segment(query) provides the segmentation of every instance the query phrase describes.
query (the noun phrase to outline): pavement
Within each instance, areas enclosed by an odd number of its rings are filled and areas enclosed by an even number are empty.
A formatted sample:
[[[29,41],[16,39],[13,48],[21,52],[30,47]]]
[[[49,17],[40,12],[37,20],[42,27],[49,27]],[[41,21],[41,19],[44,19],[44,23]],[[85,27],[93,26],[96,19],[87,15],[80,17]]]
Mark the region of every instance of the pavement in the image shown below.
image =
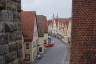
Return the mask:
[[[70,53],[69,46],[65,44],[61,41],[55,38],[51,37],[52,39],[53,41],[54,39],[55,46],[53,47],[48,48],[41,59],[38,61],[39,62],[35,64],[69,64],[69,61],[70,57],[69,59]]]

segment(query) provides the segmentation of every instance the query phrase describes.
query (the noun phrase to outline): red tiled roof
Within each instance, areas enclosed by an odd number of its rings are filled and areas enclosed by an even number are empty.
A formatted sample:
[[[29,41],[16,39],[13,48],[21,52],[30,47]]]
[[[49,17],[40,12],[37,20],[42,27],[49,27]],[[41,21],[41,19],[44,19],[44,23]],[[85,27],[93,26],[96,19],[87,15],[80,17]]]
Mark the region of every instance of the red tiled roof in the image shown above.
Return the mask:
[[[44,32],[47,33],[48,33],[48,22],[46,16],[44,16],[43,19],[44,19],[43,23],[44,27]]]
[[[51,26],[53,24],[52,20],[48,20],[48,27],[51,23]]]
[[[34,25],[34,24],[36,17],[36,12],[34,11],[24,11],[22,12],[21,13],[21,18],[22,30],[24,37],[25,40],[32,40],[33,38]]]
[[[48,33],[48,22],[46,16],[41,15],[37,15],[37,18],[38,16],[40,20],[41,19],[43,27],[42,29],[44,30],[44,33]]]
[[[58,22],[68,25],[71,19],[69,18],[57,18],[55,19],[56,23],[57,27],[58,26]]]
[[[65,26],[65,23],[68,27],[70,21],[71,23],[72,19],[70,18],[56,18],[54,19],[56,23],[57,28],[58,27],[58,23],[64,24]],[[48,20],[48,25],[54,26],[53,25],[53,20]]]
[[[48,20],[48,25],[52,23],[52,20]]]

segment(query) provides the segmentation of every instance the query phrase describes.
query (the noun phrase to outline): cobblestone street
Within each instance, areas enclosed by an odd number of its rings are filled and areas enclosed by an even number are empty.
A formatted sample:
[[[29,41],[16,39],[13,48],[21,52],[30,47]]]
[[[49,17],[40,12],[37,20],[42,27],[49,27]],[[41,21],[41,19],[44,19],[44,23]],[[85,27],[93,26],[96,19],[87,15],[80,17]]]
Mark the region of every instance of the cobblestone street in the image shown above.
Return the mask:
[[[38,64],[70,64],[68,63],[69,59],[69,50],[68,46],[64,44],[64,43],[57,39],[53,38],[52,39],[54,40],[55,44],[55,46],[47,49],[44,55],[40,61],[39,60]]]

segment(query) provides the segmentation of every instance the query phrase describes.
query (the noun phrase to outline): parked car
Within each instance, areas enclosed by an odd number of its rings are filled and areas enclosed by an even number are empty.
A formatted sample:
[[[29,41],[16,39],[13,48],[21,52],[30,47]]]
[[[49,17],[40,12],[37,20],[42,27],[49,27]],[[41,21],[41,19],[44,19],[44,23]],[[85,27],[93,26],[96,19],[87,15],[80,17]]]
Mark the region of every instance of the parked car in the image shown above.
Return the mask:
[[[49,44],[44,44],[44,47],[52,47],[56,44],[52,43],[47,43]]]

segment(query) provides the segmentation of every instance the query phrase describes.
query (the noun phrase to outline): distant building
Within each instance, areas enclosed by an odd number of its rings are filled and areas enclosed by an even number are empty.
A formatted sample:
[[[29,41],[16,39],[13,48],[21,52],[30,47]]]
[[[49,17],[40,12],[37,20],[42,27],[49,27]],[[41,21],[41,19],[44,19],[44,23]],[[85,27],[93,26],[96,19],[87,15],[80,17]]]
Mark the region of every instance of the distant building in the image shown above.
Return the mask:
[[[52,33],[53,24],[52,26],[53,23],[52,20],[48,20],[48,35],[51,35]]]
[[[39,39],[38,48],[38,55],[39,55],[43,53],[44,53],[44,39],[45,41],[44,37],[44,33],[48,31],[45,30],[44,32],[45,27],[44,29],[44,24],[46,21],[46,17],[42,15],[37,15],[37,21],[38,33],[39,38],[38,41]]]
[[[21,1],[19,0],[0,0],[0,64],[21,64],[22,62],[22,37],[21,28],[20,21],[20,17],[21,5],[20,7]]]
[[[47,44],[48,42],[48,24],[47,17],[45,16],[42,18],[44,19],[43,22],[44,34],[44,44]]]
[[[64,36],[68,36],[70,34],[68,33],[69,23],[71,23],[72,22],[70,18],[58,18],[54,21],[56,21],[56,23],[58,30],[57,32],[61,35]],[[71,30],[71,29],[70,28],[70,30]]]
[[[37,48],[38,38],[38,33],[37,29],[36,16],[36,12],[34,11],[24,11],[22,12],[21,13],[21,19],[22,29],[24,41],[23,43],[24,45],[24,52],[23,56],[25,57],[23,57],[25,61],[25,63],[30,64],[32,64],[35,60],[37,56],[38,46]]]
[[[71,24],[72,20],[69,18],[53,18],[53,19],[48,21],[48,30],[50,35],[51,33],[51,35],[56,37],[63,38],[65,36],[70,36],[68,35],[72,33],[68,31],[71,31]]]

